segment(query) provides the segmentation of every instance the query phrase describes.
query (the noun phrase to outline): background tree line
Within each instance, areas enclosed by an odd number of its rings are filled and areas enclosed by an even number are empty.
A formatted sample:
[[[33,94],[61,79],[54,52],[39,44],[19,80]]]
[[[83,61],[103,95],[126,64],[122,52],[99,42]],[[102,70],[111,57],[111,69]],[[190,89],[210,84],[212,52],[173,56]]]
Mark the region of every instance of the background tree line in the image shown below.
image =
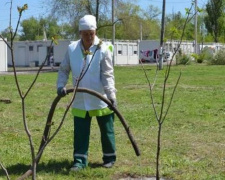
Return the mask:
[[[100,38],[111,39],[112,35],[111,5],[111,1],[107,0],[73,0],[75,1],[67,0],[50,0],[47,5],[51,10],[47,16],[45,17],[36,18],[32,17],[21,22],[21,30],[16,40],[43,40],[46,36],[49,40],[53,35],[57,35],[59,39],[75,39],[79,38],[78,26],[78,22],[81,17],[86,14],[92,14],[96,16],[98,27],[97,31]],[[142,30],[142,40],[155,40],[160,38],[161,10],[153,5],[148,5],[144,9],[137,5],[136,0],[115,0],[115,13],[116,39],[134,40],[141,39],[140,35]],[[225,42],[225,0],[208,0],[208,2],[201,12],[198,15],[198,41],[211,42]],[[181,14],[181,12],[171,14],[167,14],[165,24],[165,39],[179,39],[182,31],[182,25],[186,19],[185,14]],[[184,40],[194,40],[194,19],[187,24],[184,36]],[[9,29],[7,28],[0,33],[5,37],[9,37]],[[194,14],[194,7],[191,12]]]

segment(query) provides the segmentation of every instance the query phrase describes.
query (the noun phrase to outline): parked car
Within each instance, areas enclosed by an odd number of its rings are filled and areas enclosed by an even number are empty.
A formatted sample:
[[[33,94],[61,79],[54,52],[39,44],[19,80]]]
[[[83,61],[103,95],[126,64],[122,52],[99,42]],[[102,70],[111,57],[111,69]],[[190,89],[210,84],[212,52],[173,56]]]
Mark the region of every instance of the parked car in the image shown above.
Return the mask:
[[[168,51],[163,54],[165,54],[164,57],[164,62],[172,60],[173,54],[173,52],[169,51]]]

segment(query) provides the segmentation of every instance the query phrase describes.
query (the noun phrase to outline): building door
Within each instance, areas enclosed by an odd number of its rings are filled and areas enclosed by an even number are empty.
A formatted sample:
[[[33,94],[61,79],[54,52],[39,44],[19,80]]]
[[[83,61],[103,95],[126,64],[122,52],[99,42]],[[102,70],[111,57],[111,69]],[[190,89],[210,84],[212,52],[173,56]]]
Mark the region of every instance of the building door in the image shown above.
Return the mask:
[[[15,62],[16,66],[28,66],[28,64],[26,62],[26,55],[25,46],[20,46],[18,49],[18,55],[19,56],[15,57]]]
[[[52,46],[53,47],[49,46],[47,48],[48,57],[47,61],[47,65],[50,65],[50,57],[53,56],[54,58],[54,47]]]
[[[38,55],[39,59],[39,66],[43,65],[42,64],[45,60],[47,53],[47,48],[45,47],[39,47]],[[44,64],[47,65],[47,62]]]

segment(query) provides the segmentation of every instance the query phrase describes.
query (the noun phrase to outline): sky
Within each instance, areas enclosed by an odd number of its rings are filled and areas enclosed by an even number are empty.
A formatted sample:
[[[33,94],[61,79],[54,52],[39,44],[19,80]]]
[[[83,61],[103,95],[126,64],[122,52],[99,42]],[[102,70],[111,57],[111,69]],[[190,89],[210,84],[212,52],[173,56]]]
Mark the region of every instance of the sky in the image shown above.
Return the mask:
[[[17,5],[18,6],[23,6],[24,4],[28,4],[28,10],[25,11],[22,16],[21,21],[25,19],[27,19],[33,16],[33,17],[37,18],[45,15],[48,14],[48,10],[46,4],[43,2],[48,2],[48,0],[13,0],[12,17],[12,24],[13,28],[15,28],[17,23],[18,17]],[[179,11],[184,14],[185,12],[185,8],[189,8],[191,5],[192,0],[166,0],[166,14],[168,14],[175,13]],[[0,0],[0,32],[9,27],[10,13],[9,14],[10,4],[10,0]],[[144,10],[147,5],[153,5],[159,8],[160,9],[162,9],[162,4],[163,0],[138,0],[136,1]],[[198,7],[202,8],[209,1],[207,0],[197,0],[198,6]]]
[[[13,0],[12,15],[12,24],[13,28],[15,28],[18,20],[18,15],[17,6],[18,6],[22,7],[24,4],[28,4],[28,10],[25,11],[22,15],[21,21],[25,19],[32,17],[30,16],[37,17],[43,16],[45,15],[47,10],[43,4],[43,2],[44,0]],[[10,13],[10,1],[12,0],[0,0],[0,32],[8,27],[9,27]],[[47,1],[49,0],[46,0]]]

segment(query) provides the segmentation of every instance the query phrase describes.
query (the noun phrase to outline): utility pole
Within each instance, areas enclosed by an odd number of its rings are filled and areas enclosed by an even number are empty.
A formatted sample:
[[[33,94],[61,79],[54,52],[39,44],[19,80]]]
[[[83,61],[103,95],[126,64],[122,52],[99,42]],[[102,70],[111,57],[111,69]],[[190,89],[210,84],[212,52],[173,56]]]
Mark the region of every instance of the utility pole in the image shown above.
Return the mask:
[[[140,41],[142,41],[142,35],[143,37],[142,33],[143,29],[142,27],[142,23],[140,21]]]
[[[198,54],[197,41],[197,20],[198,14],[197,16],[198,12],[197,5],[197,0],[195,0],[195,44],[194,49],[196,54]]]
[[[115,21],[114,23],[115,19],[114,21],[115,13],[115,8],[114,4],[115,6],[115,2],[116,1],[112,0],[112,44],[114,48],[115,44]],[[113,51],[113,67],[115,64],[115,55]]]
[[[159,62],[159,70],[162,70],[163,68],[163,54],[164,54],[163,50],[164,52],[163,47],[164,36],[165,28],[165,14],[166,0],[163,0],[162,11],[161,27],[161,31],[160,44],[160,48],[159,57],[160,55]]]

